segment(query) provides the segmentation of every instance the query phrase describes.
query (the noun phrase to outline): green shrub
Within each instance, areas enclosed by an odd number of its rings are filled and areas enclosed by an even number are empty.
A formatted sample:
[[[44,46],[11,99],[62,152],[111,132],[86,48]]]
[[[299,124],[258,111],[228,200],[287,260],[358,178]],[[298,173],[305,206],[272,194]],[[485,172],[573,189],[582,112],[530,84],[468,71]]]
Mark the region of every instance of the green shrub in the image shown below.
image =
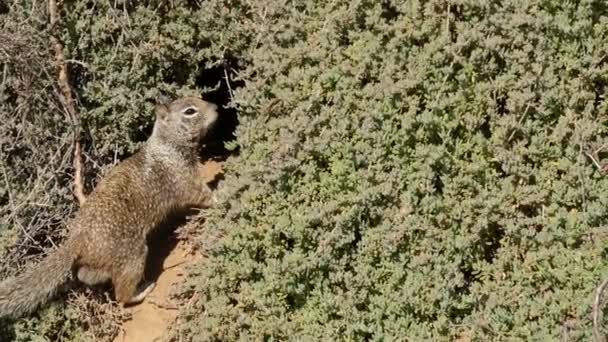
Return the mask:
[[[554,340],[564,336],[576,340],[590,339],[592,291],[606,271],[607,180],[586,154],[608,142],[606,87],[608,71],[608,8],[602,1],[425,1],[359,1],[351,2],[300,2],[257,4],[242,10],[237,27],[249,27],[251,44],[244,55],[249,62],[243,73],[247,85],[237,93],[240,124],[236,132],[240,155],[229,160],[222,188],[227,203],[206,215],[206,230],[225,235],[208,249],[209,256],[193,274],[189,290],[199,295],[198,305],[182,314],[181,334],[193,340],[285,340],[361,340],[494,339]]]

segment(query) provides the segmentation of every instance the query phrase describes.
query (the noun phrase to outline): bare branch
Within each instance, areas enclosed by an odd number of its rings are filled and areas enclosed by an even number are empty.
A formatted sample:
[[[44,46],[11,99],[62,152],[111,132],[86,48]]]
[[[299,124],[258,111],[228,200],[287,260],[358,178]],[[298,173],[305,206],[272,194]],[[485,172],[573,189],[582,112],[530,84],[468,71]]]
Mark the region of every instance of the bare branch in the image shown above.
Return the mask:
[[[73,135],[73,143],[74,147],[73,156],[74,160],[73,162],[75,175],[74,180],[74,194],[81,206],[85,200],[83,180],[83,169],[80,142],[80,124],[69,81],[68,69],[63,51],[63,45],[59,38],[59,31],[58,27],[59,17],[57,4],[56,0],[48,0],[48,7],[49,21],[51,32],[51,42],[55,55],[55,60],[59,70],[58,77],[58,82],[61,92],[61,100],[68,114],[72,121]]]
[[[585,153],[592,161],[598,169],[599,170],[601,171],[602,169],[601,165],[599,163],[596,159],[593,154],[586,152]]]
[[[532,104],[528,103],[523,113],[518,121],[517,126],[521,126]],[[517,128],[514,128],[507,140],[507,142],[510,142],[514,136],[517,130]]]
[[[230,78],[227,71],[226,67],[224,65],[224,74],[225,78],[228,88],[231,101],[234,101],[234,97],[232,88],[230,82]]]
[[[605,289],[608,285],[608,277],[596,288],[595,292],[595,296],[593,304],[593,333],[595,342],[605,342],[605,336],[601,333],[600,322],[600,316],[602,296]]]
[[[89,69],[89,65],[87,63],[73,59],[67,59],[66,58],[65,63],[70,63],[77,64],[87,69]]]

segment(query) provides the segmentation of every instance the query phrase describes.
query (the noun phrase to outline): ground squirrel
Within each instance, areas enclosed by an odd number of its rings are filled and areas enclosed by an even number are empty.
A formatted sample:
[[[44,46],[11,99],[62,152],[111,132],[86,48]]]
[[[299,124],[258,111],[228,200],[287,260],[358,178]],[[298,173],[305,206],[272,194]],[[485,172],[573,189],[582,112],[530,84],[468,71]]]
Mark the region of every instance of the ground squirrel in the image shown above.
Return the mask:
[[[0,283],[0,316],[11,316],[16,317],[33,312],[37,307],[50,299],[61,285],[68,281],[73,271],[82,283],[90,285],[112,280],[117,301],[127,304],[140,302],[150,292],[154,285],[143,280],[147,251],[146,239],[149,233],[174,212],[184,209],[206,206],[212,194],[199,173],[198,144],[217,120],[217,106],[194,97],[186,97],[167,104],[157,104],[155,108],[156,118],[152,134],[141,150],[112,169],[100,182],[84,203],[75,217],[68,223],[69,235],[63,246],[53,252],[36,266],[15,278]]]

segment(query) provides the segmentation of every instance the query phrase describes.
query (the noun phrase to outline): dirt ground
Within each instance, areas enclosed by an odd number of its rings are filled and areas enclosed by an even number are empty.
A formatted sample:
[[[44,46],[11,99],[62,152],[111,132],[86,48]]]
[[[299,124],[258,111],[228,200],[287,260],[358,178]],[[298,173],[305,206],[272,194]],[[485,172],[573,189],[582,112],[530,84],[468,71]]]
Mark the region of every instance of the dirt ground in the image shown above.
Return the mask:
[[[187,241],[177,240],[173,235],[164,241],[158,241],[150,246],[151,257],[156,259],[151,262],[157,265],[152,268],[158,268],[158,275],[155,288],[140,304],[125,308],[131,315],[131,319],[124,322],[118,335],[114,338],[113,342],[145,342],[162,341],[166,333],[178,314],[178,308],[171,300],[171,296],[174,286],[179,286],[186,273],[186,268],[198,260],[200,256],[189,246]],[[209,182],[213,181],[221,172],[221,163],[210,160],[201,165],[201,176]]]
[[[121,330],[113,342],[134,342],[161,341],[169,327],[177,316],[178,310],[174,303],[170,299],[173,286],[178,286],[181,280],[184,276],[184,268],[196,260],[196,255],[188,252],[188,248],[184,242],[180,240],[164,261],[162,272],[157,280],[155,288],[145,299],[142,303],[125,309],[131,314],[131,319],[127,321],[123,322]]]

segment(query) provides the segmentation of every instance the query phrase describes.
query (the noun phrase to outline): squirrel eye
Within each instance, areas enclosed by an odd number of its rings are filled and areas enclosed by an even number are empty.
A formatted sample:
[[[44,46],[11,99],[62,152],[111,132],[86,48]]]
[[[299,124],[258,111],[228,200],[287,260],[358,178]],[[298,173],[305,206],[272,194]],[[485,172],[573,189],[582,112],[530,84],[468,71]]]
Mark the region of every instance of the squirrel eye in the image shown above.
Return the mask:
[[[192,115],[198,112],[197,111],[195,108],[191,107],[187,108],[183,113],[186,115]]]

